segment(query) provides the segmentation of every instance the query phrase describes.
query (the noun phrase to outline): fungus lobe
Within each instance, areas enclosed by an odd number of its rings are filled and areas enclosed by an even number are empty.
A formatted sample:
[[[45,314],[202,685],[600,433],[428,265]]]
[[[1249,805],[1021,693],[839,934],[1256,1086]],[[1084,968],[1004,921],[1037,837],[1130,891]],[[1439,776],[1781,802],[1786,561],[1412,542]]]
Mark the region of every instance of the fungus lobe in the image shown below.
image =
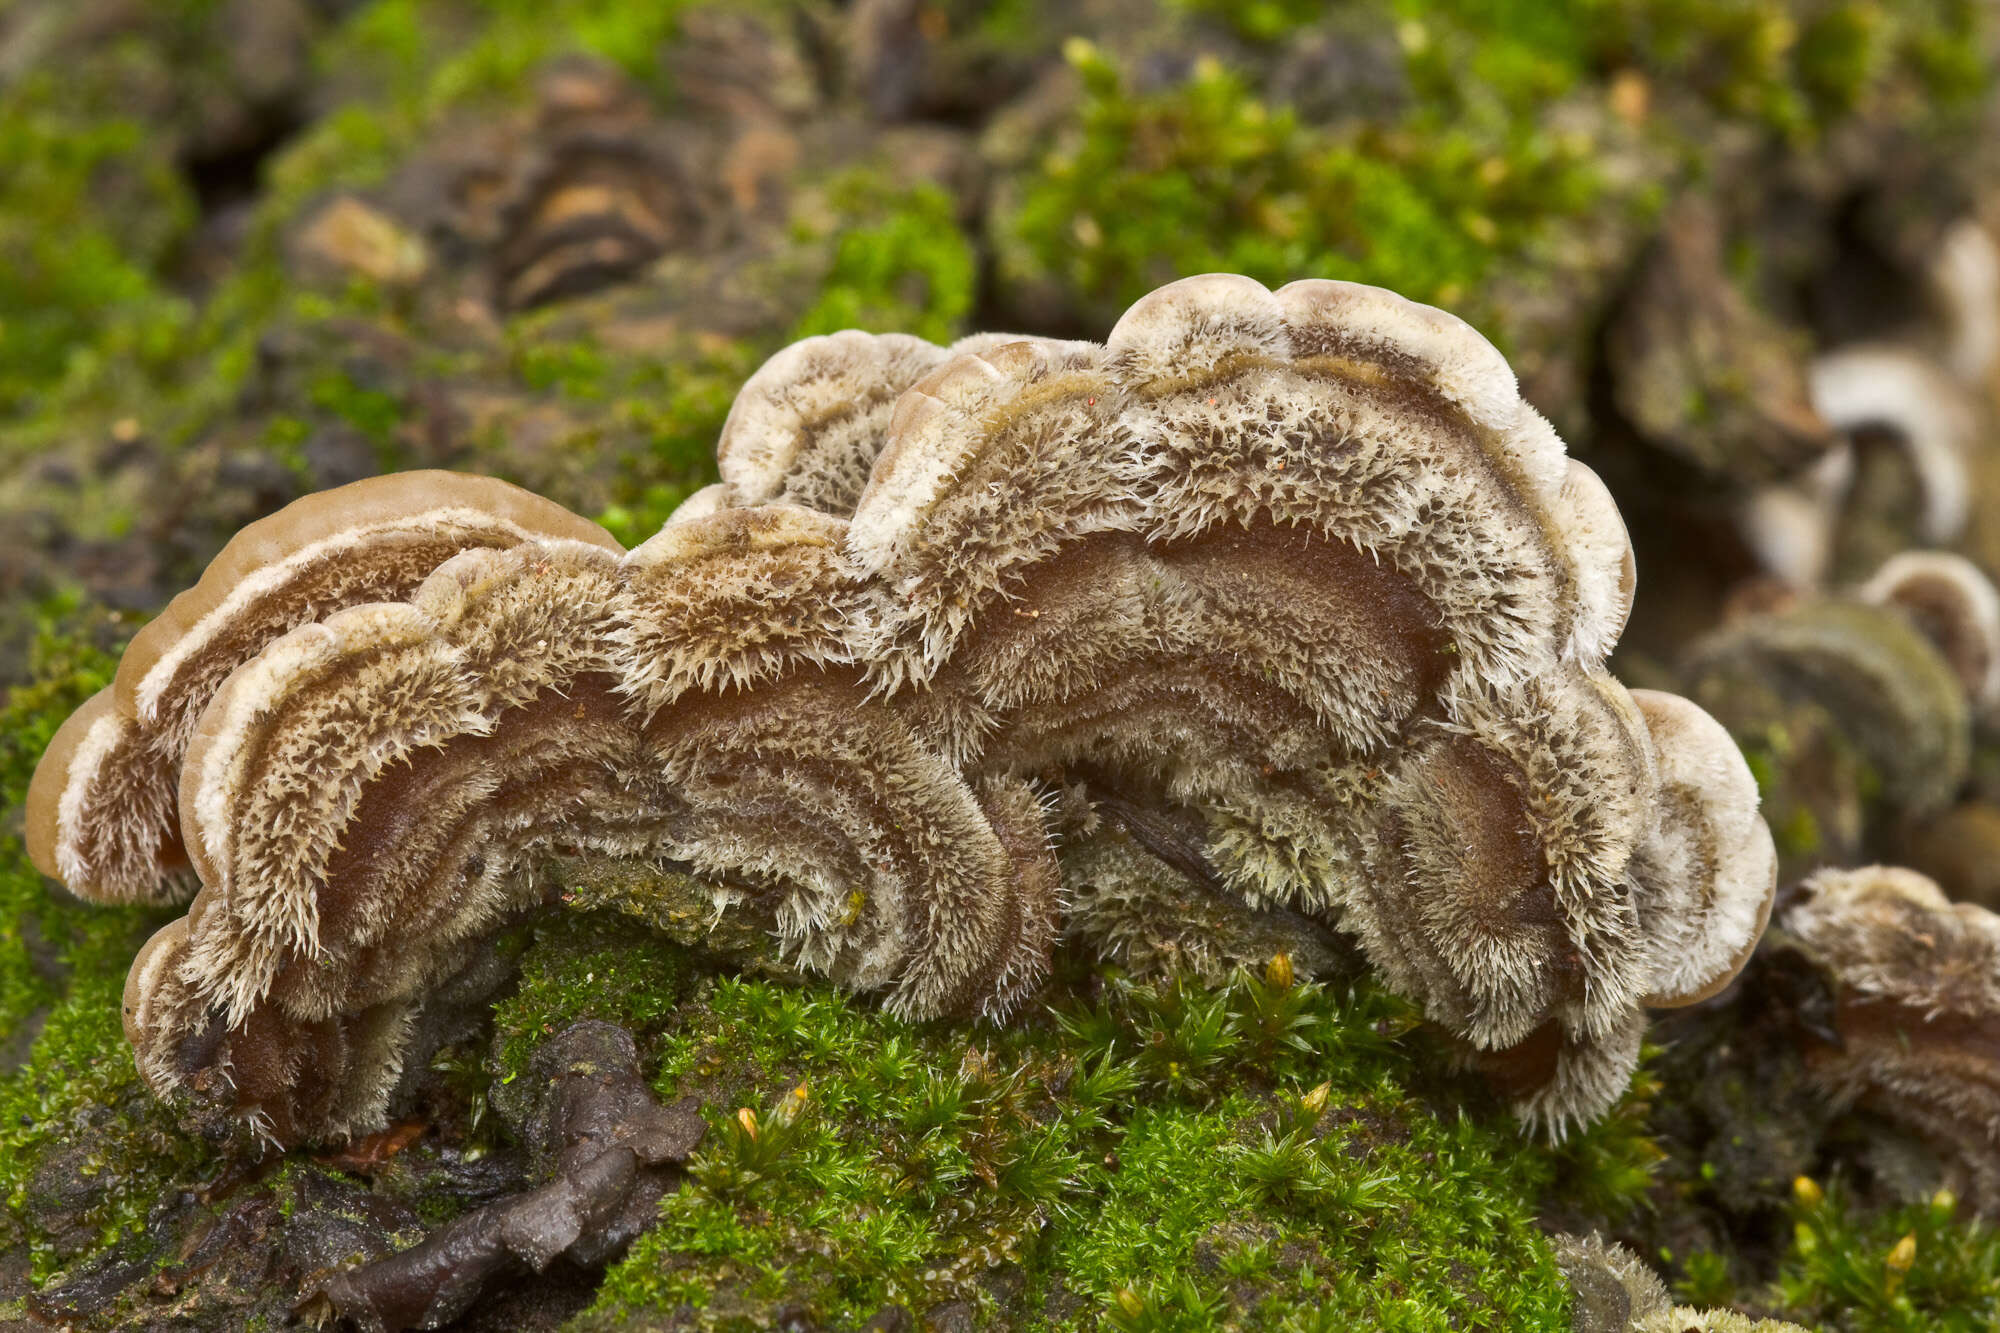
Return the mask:
[[[608,533],[554,503],[496,479],[431,470],[369,479],[303,498],[236,534],[199,579],[135,636],[120,661],[115,682],[69,718],[38,765],[27,802],[28,851],[36,867],[92,900],[164,902],[185,898],[192,887],[173,807],[180,763],[201,710],[230,672],[287,631],[345,607],[406,596],[441,562],[461,549],[506,547],[544,535],[618,549]]]

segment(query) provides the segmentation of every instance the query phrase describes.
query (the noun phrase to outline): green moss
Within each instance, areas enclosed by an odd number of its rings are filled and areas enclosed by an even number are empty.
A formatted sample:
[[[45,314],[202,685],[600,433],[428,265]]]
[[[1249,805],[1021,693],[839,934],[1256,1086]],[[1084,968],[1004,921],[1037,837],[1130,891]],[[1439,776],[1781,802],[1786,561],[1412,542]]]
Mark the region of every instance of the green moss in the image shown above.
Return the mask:
[[[1516,111],[1529,111],[1538,97],[1560,95],[1581,80],[1627,66],[1694,93],[1721,115],[1744,118],[1799,139],[1814,139],[1846,117],[1867,112],[1884,98],[1917,96],[1922,102],[1897,108],[1908,117],[1964,108],[1984,84],[1976,66],[1978,7],[1967,0],[1919,0],[1891,5],[1875,0],[1632,0],[1622,3],[1548,5],[1529,0],[1392,0],[1403,24],[1421,24],[1425,40],[1411,44],[1413,77],[1426,65],[1450,74],[1455,91],[1431,86],[1426,92],[1443,98],[1496,95]]]
[[[952,198],[935,185],[895,186],[874,170],[846,171],[811,191],[793,231],[793,249],[772,261],[814,296],[785,337],[726,339],[704,336],[656,347],[612,351],[579,324],[573,311],[560,308],[521,316],[510,322],[511,370],[524,385],[602,415],[606,432],[634,443],[616,458],[612,503],[595,517],[628,546],[646,539],[690,492],[715,480],[714,450],[723,422],[744,379],[784,341],[852,327],[905,331],[946,343],[962,333],[976,293],[976,265],[970,241],[955,217]]]
[[[393,432],[405,416],[405,406],[397,395],[356,383],[348,372],[339,368],[327,368],[313,378],[309,395],[312,405],[350,424],[379,445],[387,445]]]
[[[1804,859],[1813,856],[1822,845],[1823,836],[1817,817],[1808,806],[1802,804],[1793,807],[1772,831],[1780,856],[1792,859]]]
[[[722,977],[699,987],[659,1036],[661,1095],[698,1094],[714,1111],[687,1185],[664,1203],[661,1221],[608,1276],[594,1311],[607,1325],[642,1311],[683,1307],[701,1327],[751,1327],[779,1303],[830,1326],[855,1326],[892,1303],[919,1312],[951,1300],[1034,1326],[1206,1327],[1225,1311],[1239,1328],[1558,1328],[1566,1298],[1533,1219],[1537,1192],[1586,1159],[1526,1143],[1505,1113],[1473,1092],[1471,1108],[1443,1111],[1430,1099],[1435,1053],[1413,1037],[1407,1008],[1376,991],[1276,985],[1244,976],[1218,992],[1185,981],[1082,983],[1095,1000],[1058,990],[1052,1018],[1031,1016],[1003,1031],[903,1023],[820,987]],[[1018,1285],[992,1285],[992,1269],[1012,1269]]]
[[[1174,0],[1176,7],[1207,15],[1226,24],[1244,38],[1261,43],[1276,43],[1294,34],[1300,29],[1325,16],[1326,6],[1317,0]]]
[[[495,1006],[492,1073],[504,1083],[512,1083],[524,1073],[535,1048],[543,1039],[573,1022],[591,1018],[617,1023],[641,1034],[659,1031],[686,989],[686,967],[678,950],[651,946],[609,914],[568,913],[548,918],[501,943],[503,951],[525,953],[518,989]]]
[[[567,54],[585,54],[607,60],[661,93],[669,91],[659,56],[675,34],[691,0],[641,5],[612,0],[483,0],[474,8],[426,0],[378,0],[362,8],[318,50],[319,62],[329,72],[366,71],[370,102],[391,104],[402,114],[425,121],[468,102],[513,96],[545,61]]]
[[[63,77],[42,69],[13,82],[0,99],[0,418],[103,393],[109,376],[156,375],[175,354],[193,320],[192,307],[163,284],[157,270],[194,217],[192,199],[154,135],[134,120],[80,113]]]
[[[10,689],[0,710],[0,809],[8,813],[0,828],[0,978],[0,1032],[13,1032],[32,1013],[57,997],[57,979],[36,964],[36,953],[52,954],[50,929],[66,930],[70,915],[63,900],[51,898],[46,882],[27,860],[20,812],[36,763],[62,721],[94,691],[109,682],[115,660],[90,645],[88,636],[60,623],[76,618],[74,602],[59,602],[44,609],[31,665],[35,683]]]
[[[961,334],[975,296],[976,264],[970,241],[957,223],[954,198],[937,185],[925,183],[904,191],[887,190],[868,173],[854,173],[835,183],[830,193],[842,219],[830,265],[817,299],[795,325],[794,339],[848,328],[906,332],[938,342],[949,342]]]
[[[1675,1286],[1675,1295],[1683,1303],[1699,1307],[1725,1307],[1733,1305],[1737,1299],[1736,1287],[1730,1275],[1727,1257],[1714,1251],[1700,1250],[1687,1256],[1684,1266],[1685,1277]]]
[[[1701,169],[1713,135],[1689,128],[1689,116],[1647,118],[1640,129],[1657,143],[1609,183],[1596,169],[1606,76],[1628,70],[1675,97],[1693,94],[1707,112],[1804,145],[1853,115],[1886,113],[1918,124],[1962,113],[1985,83],[1977,62],[1979,15],[1965,0],[1924,0],[1894,7],[1865,0],[1660,0],[1556,6],[1529,0],[1385,0],[1343,12],[1341,33],[1374,25],[1400,49],[1410,95],[1402,111],[1355,126],[1307,124],[1291,106],[1266,104],[1245,72],[1205,57],[1183,83],[1152,91],[1134,87],[1118,61],[1079,37],[1066,49],[1085,86],[1082,100],[999,223],[1004,275],[1054,284],[1082,298],[1094,316],[1114,311],[1164,281],[1200,270],[1240,271],[1272,284],[1315,275],[1370,282],[1480,317],[1480,282],[1501,271],[1528,285],[1561,259],[1560,228],[1584,215],[1653,210],[1664,188]],[[1318,16],[1289,0],[1246,6],[1189,3],[1227,16],[1241,34],[1262,42],[1289,35]],[[1562,122],[1550,108],[1575,97],[1598,107]],[[1643,163],[1651,179],[1632,179],[1629,167]]]
[[[704,338],[693,345],[652,351],[611,352],[586,332],[563,327],[574,321],[559,309],[518,318],[510,324],[512,373],[527,387],[577,409],[583,420],[594,422],[598,434],[620,441],[616,456],[606,467],[601,443],[582,437],[574,442],[594,455],[577,459],[578,472],[608,473],[612,502],[594,517],[628,547],[649,538],[687,494],[715,480],[714,447],[736,391],[776,342]],[[493,441],[495,457],[505,459],[505,441]]]
[[[570,52],[614,61],[659,96],[671,95],[660,56],[690,5],[568,0],[546,5],[500,0],[469,6],[445,0],[380,0],[360,7],[315,43],[311,53],[321,85],[343,98],[270,159],[238,267],[199,308],[175,292],[168,271],[194,220],[194,199],[176,164],[180,126],[123,118],[135,86],[149,89],[176,79],[198,87],[212,53],[204,4],[156,6],[140,29],[98,46],[61,76],[39,70],[0,89],[0,422],[16,418],[5,434],[16,449],[40,449],[76,433],[82,420],[141,419],[152,437],[174,448],[203,434],[236,406],[261,334],[276,321],[386,315],[384,294],[365,284],[341,290],[301,292],[287,274],[280,241],[308,204],[330,191],[378,185],[438,124],[465,107],[514,100],[541,64]],[[311,394],[376,438],[390,420],[389,403],[362,401],[324,381]]]
[[[1792,1246],[1782,1262],[1778,1286],[1787,1317],[1841,1333],[1951,1333],[2000,1327],[2000,1232],[1976,1219],[1960,1219],[1957,1201],[1946,1191],[1930,1201],[1869,1213],[1854,1208],[1837,1185],[1823,1191],[1807,1182],[1795,1193]]]
[[[882,1304],[1008,1300],[974,1272],[1005,1259],[1047,1321],[1120,1327],[1559,1327],[1562,1297],[1531,1219],[1550,1202],[1612,1220],[1632,1210],[1652,1179],[1646,1074],[1620,1111],[1558,1150],[1530,1143],[1377,992],[1270,987],[1246,977],[1223,991],[1076,977],[1052,994],[1058,1017],[1031,1015],[1007,1031],[903,1024],[821,987],[709,977],[691,957],[605,918],[574,913],[515,935],[524,977],[497,1010],[492,1077],[517,1081],[536,1043],[577,1016],[634,1027],[666,1093],[699,1092],[718,1108],[692,1180],[602,1291],[601,1315],[683,1298],[726,1325],[782,1290],[832,1322],[861,1321]],[[1187,270],[1235,268],[1274,283],[1313,274],[1359,278],[1455,306],[1499,273],[1534,275],[1553,226],[1588,209],[1649,206],[1662,181],[1612,186],[1595,173],[1597,145],[1556,132],[1548,108],[1631,68],[1661,90],[1803,143],[1845,118],[1915,98],[1909,120],[1968,103],[1983,87],[1971,0],[1642,0],[1551,6],[1533,0],[1382,0],[1366,7],[1399,50],[1410,103],[1380,124],[1329,128],[1259,99],[1250,74],[1206,61],[1180,84],[1147,92],[1092,46],[1071,47],[1086,93],[1076,116],[999,224],[1005,269],[1113,306]],[[307,205],[329,190],[379,184],[455,111],[517,98],[537,65],[568,50],[594,52],[671,98],[660,55],[687,6],[605,0],[381,0],[357,7],[314,57],[337,106],[272,159],[243,267],[197,313],[163,277],[194,216],[163,126],[119,116],[101,91],[178,65],[158,35],[107,43],[81,78],[22,77],[0,94],[0,402],[28,446],[143,408],[148,433],[175,445],[209,431],[232,410],[266,332],[359,316],[398,328],[415,314],[366,284],[302,292],[285,273],[278,242]],[[811,280],[791,328],[755,338],[622,352],[553,312],[512,320],[497,377],[578,415],[572,449],[622,453],[603,520],[627,543],[642,540],[712,469],[712,444],[736,387],[779,339],[853,326],[958,335],[975,301],[975,255],[947,192],[868,171],[824,185],[784,261]],[[21,858],[17,814],[0,833],[0,1032],[40,1028],[25,1066],[0,1077],[0,1237],[29,1239],[41,1277],[133,1233],[153,1199],[197,1177],[206,1159],[137,1085],[117,1022],[119,981],[156,914],[86,909],[51,891]],[[1838,1203],[1802,1212],[1783,1293],[1797,1312],[1872,1329],[1991,1318],[1992,1236],[1922,1208],[1867,1218]],[[111,668],[93,636],[50,630],[37,679],[0,705],[0,783],[12,811],[49,733]],[[388,449],[413,399],[312,353],[262,437],[297,469],[315,425],[343,420]],[[1244,37],[1268,42],[1318,18],[1318,8],[1267,0],[1222,14]],[[979,31],[1026,46],[1044,40],[1040,9],[1010,2],[980,16]],[[465,1098],[483,1097],[481,1071],[460,1050],[441,1056]],[[83,1164],[84,1194],[56,1199],[53,1163]],[[1910,1271],[1891,1285],[1885,1260],[1904,1233],[1917,1237]]]
[[[1136,92],[1110,57],[1079,38],[1067,50],[1087,89],[1074,132],[1025,185],[1019,207],[1005,222],[1013,263],[1026,276],[1047,275],[1101,303],[1119,305],[1185,272],[1240,271],[1272,285],[1313,275],[1381,284],[1426,301],[1456,306],[1495,265],[1521,253],[1542,220],[1587,209],[1599,193],[1594,171],[1580,144],[1526,131],[1509,144],[1439,113],[1404,132],[1332,131],[1304,124],[1290,108],[1267,106],[1239,73],[1212,59],[1202,60],[1186,83],[1157,92]]]
[[[0,805],[10,813],[0,837],[0,1032],[24,1031],[39,1017],[42,1025],[21,1066],[0,1078],[0,1239],[29,1242],[37,1278],[46,1278],[65,1263],[137,1231],[168,1181],[188,1178],[204,1158],[203,1146],[184,1137],[139,1082],[121,1027],[120,998],[126,969],[139,946],[165,913],[86,906],[51,889],[26,860],[18,814],[35,764],[56,727],[90,692],[108,682],[114,659],[93,645],[89,618],[73,612],[47,623],[35,656],[36,684],[14,688],[0,708]]]
[[[356,10],[313,48],[316,75],[345,95],[347,101],[319,119],[269,167],[267,190],[259,208],[260,231],[292,217],[309,198],[333,188],[357,188],[377,184],[408,151],[454,112],[482,104],[515,103],[540,67],[565,55],[589,55],[612,62],[657,96],[671,95],[661,57],[693,3],[687,0],[637,5],[618,0],[484,0],[472,6],[444,0],[377,0]]]

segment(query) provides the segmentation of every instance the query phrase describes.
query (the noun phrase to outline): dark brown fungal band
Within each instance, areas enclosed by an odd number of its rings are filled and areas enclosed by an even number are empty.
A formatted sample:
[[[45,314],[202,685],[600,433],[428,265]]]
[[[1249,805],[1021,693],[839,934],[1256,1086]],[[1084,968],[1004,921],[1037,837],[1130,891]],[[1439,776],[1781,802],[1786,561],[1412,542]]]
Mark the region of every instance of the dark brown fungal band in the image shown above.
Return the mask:
[[[197,582],[135,636],[121,660],[114,685],[68,720],[35,773],[27,808],[28,848],[35,865],[84,897],[106,902],[176,900],[193,888],[173,809],[180,764],[200,711],[231,671],[285,632],[353,604],[406,597],[441,562],[461,549],[506,547],[540,537],[568,538],[618,550],[604,531],[550,501],[496,479],[420,470],[374,478],[307,497],[246,528],[224,547]]]
[[[383,1118],[424,999],[506,918],[539,902],[535,857],[565,849],[676,866],[713,884],[717,912],[754,899],[794,959],[913,1014],[1008,1014],[1043,977],[1066,901],[1051,778],[1115,796],[1117,822],[1198,891],[1350,932],[1391,985],[1480,1053],[1526,1118],[1558,1130],[1608,1107],[1634,1067],[1645,1003],[1679,1003],[1727,982],[1753,944],[1771,893],[1774,861],[1746,766],[1715,725],[1686,700],[1629,693],[1603,671],[1633,595],[1631,548],[1610,496],[1523,401],[1501,356],[1460,320],[1369,287],[1209,276],[1174,284],[1136,304],[1103,345],[983,336],[946,351],[909,339],[843,333],[783,351],[748,384],[722,440],[722,477],[630,554],[555,536],[451,556],[402,599],[340,608],[269,642],[208,693],[179,779],[182,843],[203,884],[188,915],[147,946],[128,988],[127,1027],[152,1086],[221,1100],[283,1142],[355,1131]]]

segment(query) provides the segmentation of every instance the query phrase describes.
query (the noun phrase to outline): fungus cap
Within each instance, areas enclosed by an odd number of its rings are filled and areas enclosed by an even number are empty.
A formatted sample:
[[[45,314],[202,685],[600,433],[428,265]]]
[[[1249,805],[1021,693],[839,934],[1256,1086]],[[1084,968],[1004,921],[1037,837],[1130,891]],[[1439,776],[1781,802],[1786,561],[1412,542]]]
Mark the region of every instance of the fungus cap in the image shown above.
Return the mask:
[[[178,844],[171,812],[177,769],[201,711],[229,672],[287,631],[344,606],[407,595],[449,554],[472,547],[504,547],[541,537],[577,540],[615,551],[621,548],[601,528],[548,500],[494,478],[435,471],[415,471],[373,478],[305,497],[244,528],[223,547],[194,587],[179,595],[128,644],[104,701],[92,703],[88,730],[68,731],[46,752],[32,782],[27,810],[31,860],[81,896],[103,901],[169,901],[184,894],[186,858]]]
[[[1977,416],[1967,389],[1928,359],[1909,349],[1886,345],[1858,345],[1829,352],[1813,361],[1809,378],[1813,408],[1836,430],[1851,432],[1867,427],[1891,428],[1899,438],[1922,488],[1921,538],[1929,543],[1945,543],[1957,538],[1967,523],[1972,498],[1969,459],[1978,442]]]
[[[1901,867],[1878,866],[1821,870],[1805,882],[1780,924],[1819,969],[1832,993],[1835,1042],[1811,1040],[1805,1054],[1815,1078],[1838,1102],[1860,1104],[1926,1140],[1946,1164],[1954,1187],[1983,1213],[2000,1211],[2000,916],[1974,904],[1951,902],[1927,877]]]
[[[1768,924],[1776,889],[1776,849],[1768,827],[1757,814],[1758,792],[1755,778],[1735,741],[1711,716],[1683,697],[1658,691],[1634,690],[1631,695],[1644,717],[1659,760],[1658,820],[1634,864],[1633,873],[1648,891],[1646,925],[1653,959],[1651,989],[1643,1002],[1652,1007],[1680,1007],[1705,999],[1721,991],[1744,967]]]

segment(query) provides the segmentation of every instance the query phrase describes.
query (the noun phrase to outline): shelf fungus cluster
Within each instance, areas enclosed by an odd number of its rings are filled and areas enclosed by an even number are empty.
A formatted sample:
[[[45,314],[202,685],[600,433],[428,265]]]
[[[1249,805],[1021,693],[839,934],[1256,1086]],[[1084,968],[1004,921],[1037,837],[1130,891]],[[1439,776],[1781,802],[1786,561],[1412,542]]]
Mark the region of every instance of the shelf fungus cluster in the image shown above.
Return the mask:
[[[540,900],[531,858],[550,849],[635,858],[712,884],[715,910],[756,905],[797,960],[910,1015],[1009,1014],[1043,977],[1066,902],[1055,807],[1094,799],[1136,829],[1173,828],[1185,868],[1253,907],[1320,918],[1352,934],[1384,977],[1482,1056],[1526,1119],[1558,1129],[1608,1107],[1634,1067],[1645,1006],[1691,1002],[1725,985],[1754,946],[1770,902],[1775,860],[1748,769],[1722,729],[1685,699],[1624,688],[1603,670],[1634,590],[1630,547],[1611,497],[1520,398],[1502,356],[1459,320],[1370,287],[1204,276],[1162,288],[1130,309],[1103,345],[982,336],[946,349],[898,336],[834,334],[783,351],[746,385],[719,445],[722,479],[629,553],[584,522],[493,483],[435,473],[310,497],[237,539],[50,749],[31,799],[37,861],[87,897],[165,899],[184,859],[201,889],[133,963],[126,1024],[148,1082],[245,1117],[283,1143],[379,1124],[414,1042],[425,996],[475,960],[493,929]]]

